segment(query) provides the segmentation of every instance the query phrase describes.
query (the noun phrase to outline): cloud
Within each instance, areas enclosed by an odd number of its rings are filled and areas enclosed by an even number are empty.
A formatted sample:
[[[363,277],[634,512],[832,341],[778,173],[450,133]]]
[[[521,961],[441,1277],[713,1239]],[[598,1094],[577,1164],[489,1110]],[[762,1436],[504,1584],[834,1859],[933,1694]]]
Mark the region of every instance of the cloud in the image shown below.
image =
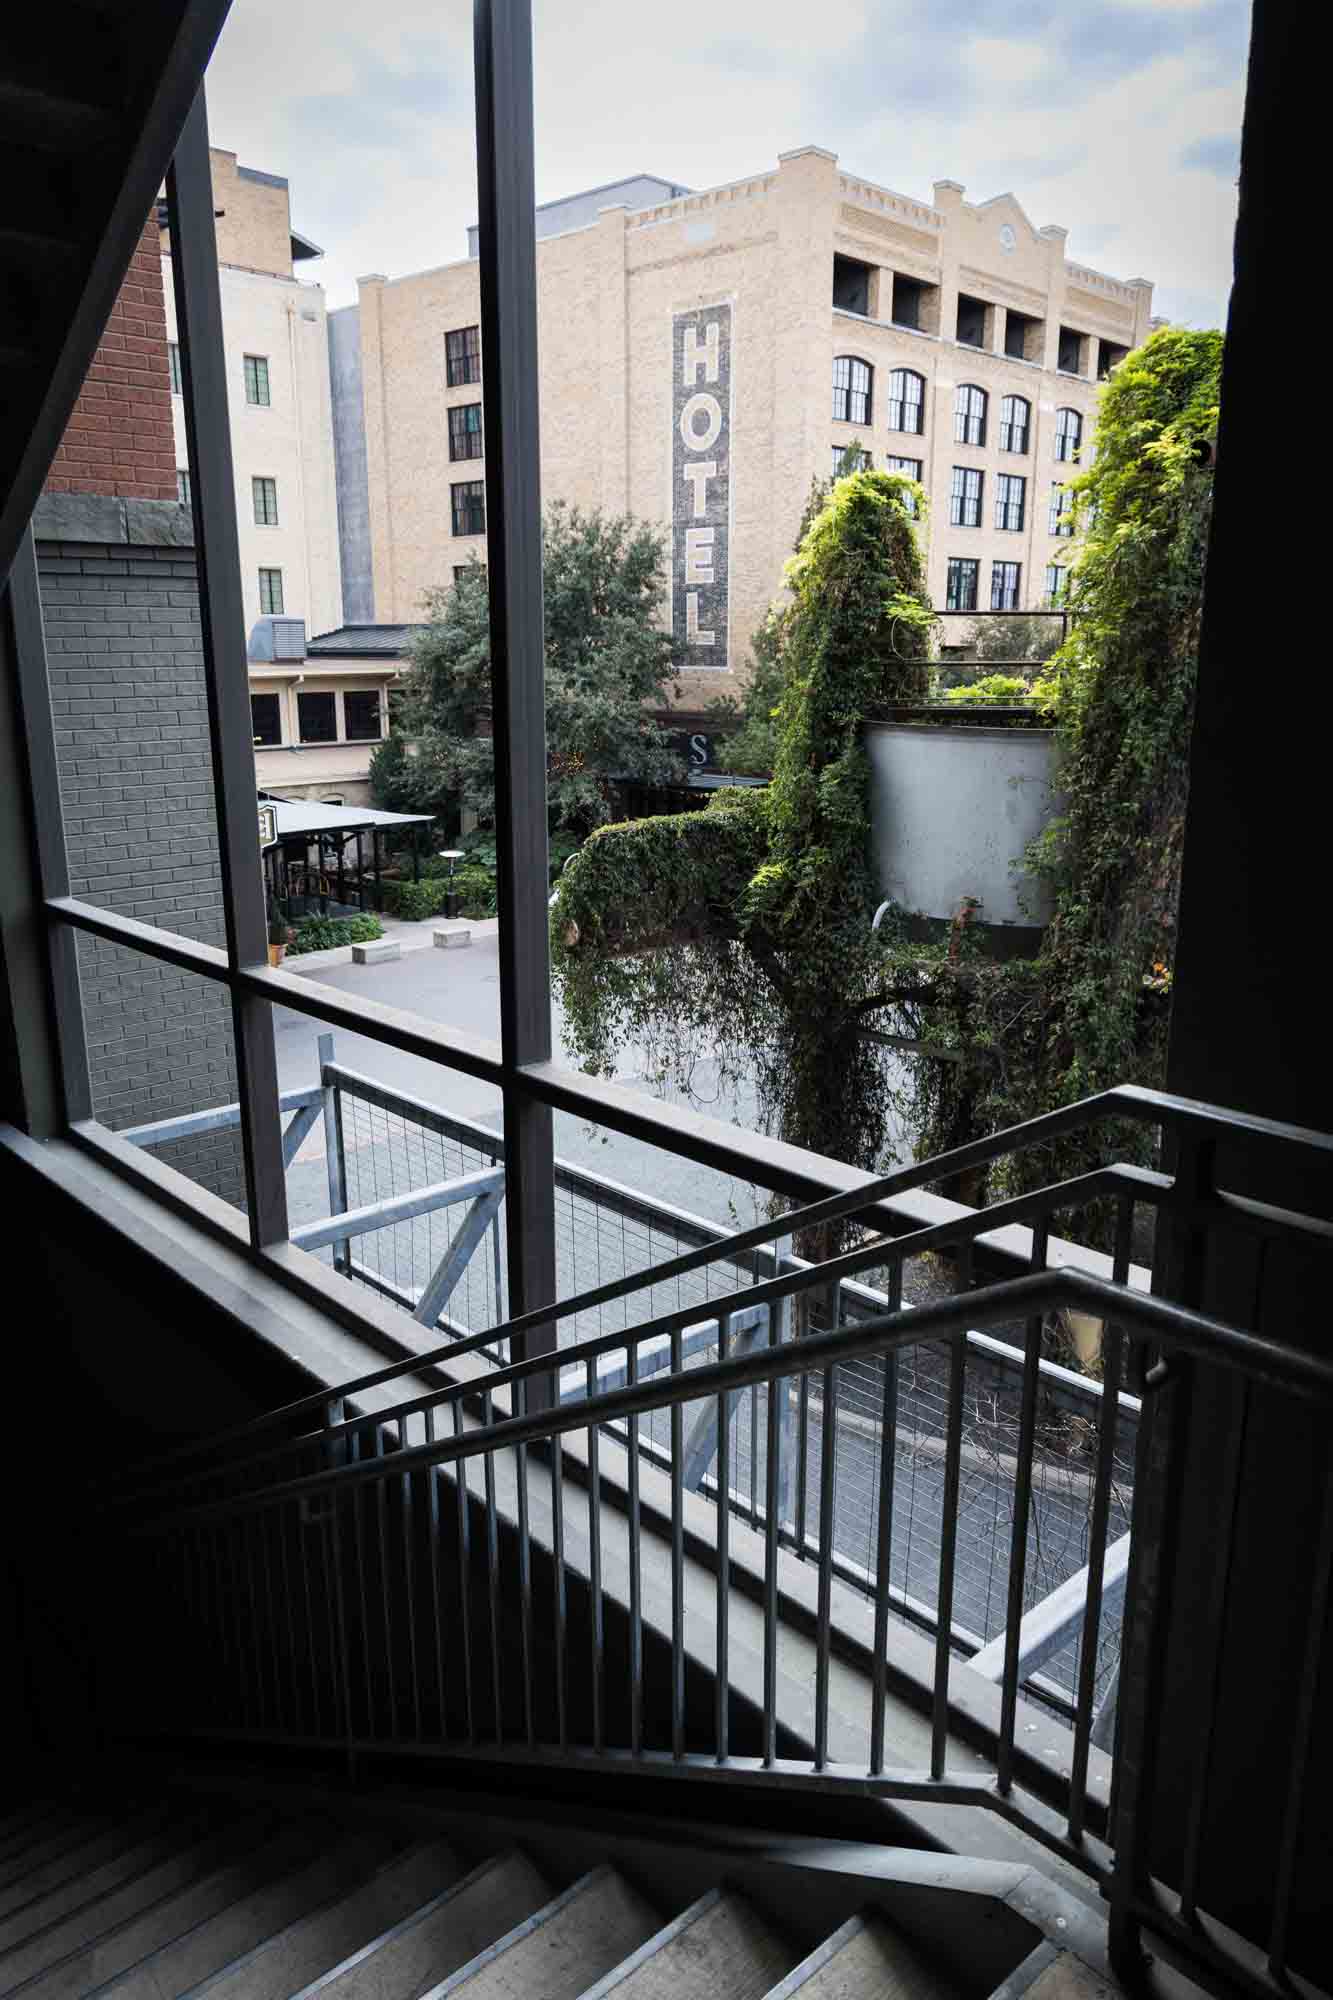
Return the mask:
[[[961,0],[848,0],[813,17],[807,0],[724,0],[707,12],[625,6],[618,0],[534,0],[538,200],[647,170],[701,189],[772,168],[779,152],[812,142],[834,150],[851,171],[927,201],[935,178],[962,180],[974,201],[1012,190],[1035,222],[1064,224],[1077,258],[1113,253],[1116,274],[1154,277],[1162,311],[1208,302],[1199,317],[1220,321],[1227,293],[1235,203],[1232,168],[1241,109],[1248,12],[1246,0]],[[324,263],[305,267],[339,304],[355,297],[354,275],[375,268],[396,274],[459,259],[476,212],[470,0],[324,1],[319,10],[235,0],[210,72],[210,118],[215,139],[247,163],[291,178],[294,224],[328,247]]]

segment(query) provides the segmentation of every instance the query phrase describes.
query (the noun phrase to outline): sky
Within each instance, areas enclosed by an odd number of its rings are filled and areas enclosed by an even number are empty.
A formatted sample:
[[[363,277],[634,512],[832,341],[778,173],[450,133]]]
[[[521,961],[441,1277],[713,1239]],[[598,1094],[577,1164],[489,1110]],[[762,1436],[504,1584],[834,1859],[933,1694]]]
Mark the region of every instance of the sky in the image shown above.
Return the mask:
[[[1191,326],[1223,325],[1228,294],[1250,0],[842,0],[832,9],[794,0],[699,0],[648,7],[637,0],[534,0],[538,202],[644,171],[700,190],[774,167],[779,152],[817,143],[858,176],[928,203],[935,179],[961,181],[971,201],[1013,192],[1033,224],[1068,228],[1068,256],[1118,277],[1155,280],[1154,310]],[[300,274],[325,285],[330,306],[353,302],[359,274],[400,275],[462,258],[476,209],[470,0],[235,0],[208,74],[210,137],[246,164],[290,179],[293,226],[325,248]]]

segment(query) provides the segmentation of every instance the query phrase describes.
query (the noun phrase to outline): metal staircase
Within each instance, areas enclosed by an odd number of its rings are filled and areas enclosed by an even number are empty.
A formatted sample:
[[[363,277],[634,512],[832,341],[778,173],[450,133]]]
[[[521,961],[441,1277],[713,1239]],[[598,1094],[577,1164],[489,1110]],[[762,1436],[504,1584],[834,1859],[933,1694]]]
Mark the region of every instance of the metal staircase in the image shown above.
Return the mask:
[[[702,1849],[615,1840],[525,1818],[521,1842],[493,1813],[416,1808],[256,1780],[226,1785],[207,1772],[192,1779],[169,1775],[139,1796],[116,1785],[38,1802],[0,1824],[0,1994],[34,2000],[173,2000],[419,2000],[466,1994],[468,2000],[667,2000],[788,2000],[982,2000],[1008,1965],[1007,1996],[1020,1992],[1057,1962],[1055,1946],[995,1899],[974,1951],[939,1956],[894,1915],[894,1897],[923,1898],[923,1863],[909,1855],[903,1885],[877,1849],[874,1875],[858,1876],[856,1862],[815,1879],[806,1858],[725,1854],[715,1834]],[[976,1915],[976,1899],[961,1891],[960,1910]],[[1046,1926],[1055,1935],[1069,1920],[1055,1915]]]

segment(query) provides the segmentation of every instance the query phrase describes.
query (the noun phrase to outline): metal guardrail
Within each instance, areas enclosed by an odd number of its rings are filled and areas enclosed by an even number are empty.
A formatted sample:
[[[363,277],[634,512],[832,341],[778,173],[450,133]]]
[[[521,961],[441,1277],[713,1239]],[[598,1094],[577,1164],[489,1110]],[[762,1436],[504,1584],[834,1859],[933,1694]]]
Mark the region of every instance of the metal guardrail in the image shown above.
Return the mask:
[[[723,1323],[721,1359],[686,1368],[682,1344],[695,1304],[561,1348],[560,1370],[584,1369],[585,1397],[529,1410],[527,1386],[553,1368],[549,1352],[522,1356],[517,1340],[536,1319],[573,1317],[679,1269],[801,1224],[799,1213],[639,1272],[289,1406],[197,1450],[168,1457],[115,1517],[130,1539],[126,1575],[185,1604],[179,1649],[150,1690],[155,1728],[198,1728],[197,1688],[206,1683],[215,1706],[211,1731],[371,1754],[456,1756],[663,1772],[700,1782],[742,1782],[968,1804],[999,1813],[1094,1876],[1118,1904],[1163,1927],[1146,1875],[1142,1813],[1129,1815],[1136,1849],[1121,1853],[1120,1742],[1099,1754],[1093,1644],[1082,1647],[1067,1771],[1036,1771],[1018,1733],[1037,1395],[1045,1315],[1069,1307],[1097,1316],[1106,1328],[1082,1624],[1095,1638],[1125,1550],[1109,1538],[1114,1433],[1128,1352],[1148,1361],[1150,1385],[1200,1360],[1281,1394],[1333,1408],[1333,1361],[1126,1284],[1134,1210],[1145,1200],[1190,1226],[1329,1244],[1320,1221],[1235,1201],[1209,1185],[1205,1166],[1228,1115],[1172,1105],[1199,1148],[1174,1176],[1110,1166],[996,1208],[742,1286],[714,1305]],[[949,1386],[928,1767],[890,1768],[885,1757],[890,1661],[889,1519],[881,1518],[868,1707],[857,1751],[832,1700],[835,1452],[831,1435],[841,1373],[871,1358],[882,1365],[922,1342],[940,1346]],[[963,1390],[969,1332],[1020,1322],[1026,1330],[993,1776],[958,1768],[952,1732],[969,1702],[951,1634],[963,1473]],[[760,1393],[763,1483],[760,1675],[744,1703],[732,1686],[732,1587],[746,1560],[725,1505],[716,1510],[710,1603],[687,1587],[686,1418],[712,1404],[719,1491],[730,1491],[736,1400],[753,1387]],[[811,1698],[779,1672],[783,1391],[800,1381],[819,1388],[821,1436]],[[876,1262],[889,1262],[888,1308],[855,1324],[779,1343],[776,1305],[807,1299]],[[1113,1280],[1046,1265],[1049,1218],[1109,1195],[1118,1215]],[[1020,1209],[1035,1225],[1029,1274],[969,1290],[968,1249],[1001,1212]],[[637,1427],[665,1412],[671,1436],[660,1572],[646,1573]],[[521,1357],[467,1382],[436,1383],[368,1414],[350,1410],[352,1398],[503,1340]],[[961,1267],[958,1291],[909,1310],[902,1302],[902,1262],[920,1242],[950,1246]],[[601,1453],[620,1428],[628,1443],[624,1526],[601,1505]],[[1300,1824],[1313,1708],[1294,1722],[1287,1828]],[[768,1306],[769,1342],[734,1351],[730,1319]],[[1322,1656],[1322,1598],[1312,1593],[1305,1684],[1315,1686]],[[1140,1616],[1138,1544],[1131,1536],[1125,1583],[1127,1621]],[[639,1355],[667,1338],[672,1368],[639,1379]],[[1278,1898],[1272,1951],[1280,1969],[1291,1871]],[[623,1384],[602,1388],[598,1370],[608,1354],[623,1356]],[[704,1713],[690,1665],[712,1669],[712,1712]],[[1333,1482],[1315,1576],[1333,1555]],[[1198,1720],[1205,1745],[1215,1724],[1216,1686]],[[892,1512],[893,1481],[880,1478],[880,1512]],[[1326,1147],[1314,1134],[1290,1133],[1293,1147]]]

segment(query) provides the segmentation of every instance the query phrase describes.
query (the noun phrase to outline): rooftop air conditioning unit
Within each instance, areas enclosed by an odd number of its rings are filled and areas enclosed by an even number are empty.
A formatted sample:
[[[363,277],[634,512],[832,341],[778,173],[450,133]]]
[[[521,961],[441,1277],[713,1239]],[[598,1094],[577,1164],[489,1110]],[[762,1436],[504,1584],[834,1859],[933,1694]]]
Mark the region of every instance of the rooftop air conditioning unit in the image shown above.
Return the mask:
[[[306,633],[304,619],[264,616],[257,621],[250,634],[248,654],[251,661],[262,663],[300,663],[306,659]]]

